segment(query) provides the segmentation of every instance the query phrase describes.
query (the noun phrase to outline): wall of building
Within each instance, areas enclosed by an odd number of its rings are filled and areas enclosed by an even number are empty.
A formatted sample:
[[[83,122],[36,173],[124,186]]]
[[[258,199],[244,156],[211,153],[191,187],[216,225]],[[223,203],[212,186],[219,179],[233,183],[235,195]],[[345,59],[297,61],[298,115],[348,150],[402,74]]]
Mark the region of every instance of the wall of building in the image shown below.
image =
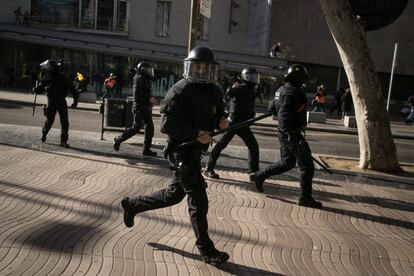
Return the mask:
[[[284,49],[288,52],[288,59],[296,61],[332,66],[342,66],[338,51],[330,33],[322,13],[318,0],[309,0],[305,1],[295,0],[273,0],[269,37],[269,48],[275,41],[282,41]],[[392,60],[394,43],[399,41],[399,54],[398,67],[395,72],[399,74],[414,75],[414,66],[411,64],[414,59],[414,51],[411,50],[413,46],[414,28],[408,27],[414,24],[414,1],[409,1],[403,13],[398,19],[388,26],[379,30],[367,32],[367,42],[370,49],[371,55],[378,71],[383,72],[390,72]]]
[[[159,37],[155,36],[155,22],[157,1],[151,0],[142,0],[140,1],[130,1],[129,39],[146,41],[183,46],[188,46],[188,35],[190,8],[190,1],[175,0],[171,0],[170,33],[170,37]],[[210,40],[198,41],[198,44],[207,45],[213,49],[217,49],[234,52],[243,53],[247,52],[246,42],[248,30],[248,20],[249,0],[235,0],[240,6],[233,9],[233,17],[237,22],[237,26],[233,26],[229,34],[228,29],[230,10],[230,4],[231,0],[214,0],[212,7],[212,18],[210,28]]]
[[[269,17],[270,9],[270,5],[268,1],[258,0],[250,0],[249,16],[248,37],[247,46],[249,54],[266,55],[269,53],[267,37],[268,38]]]

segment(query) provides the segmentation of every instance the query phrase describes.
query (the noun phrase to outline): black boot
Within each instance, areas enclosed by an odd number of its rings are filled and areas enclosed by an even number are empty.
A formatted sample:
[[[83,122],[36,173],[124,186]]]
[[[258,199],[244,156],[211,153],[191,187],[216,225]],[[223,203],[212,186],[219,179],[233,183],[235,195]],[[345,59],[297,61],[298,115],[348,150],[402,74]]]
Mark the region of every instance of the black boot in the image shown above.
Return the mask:
[[[119,151],[120,147],[122,141],[117,137],[116,138],[115,136],[114,141],[113,147],[115,151]]]
[[[263,185],[264,180],[255,173],[250,173],[252,174],[249,174],[250,181],[255,183],[256,188],[258,192],[262,193],[264,192]]]
[[[150,150],[151,149],[147,149],[143,151],[142,155],[147,156],[155,157],[157,154],[158,153]]]
[[[48,135],[44,132],[42,132],[41,140],[43,144],[46,140],[46,136]]]
[[[121,205],[124,210],[124,214],[123,217],[124,223],[128,228],[133,227],[134,223],[134,219],[135,215],[130,205],[129,198],[130,197],[124,197],[122,201],[121,200]]]
[[[221,177],[213,170],[206,170],[203,172],[203,176],[204,175],[209,178],[215,179],[219,179]]]
[[[60,146],[64,147],[65,148],[70,148],[70,145],[66,142],[61,141]]]
[[[225,262],[229,259],[229,255],[225,252],[221,251],[219,251],[216,249],[213,250],[205,254],[201,254],[202,260],[207,263],[213,265],[217,265]]]
[[[313,208],[320,209],[323,207],[322,203],[317,201],[311,196],[306,196],[308,197],[301,196],[297,204],[301,206]]]

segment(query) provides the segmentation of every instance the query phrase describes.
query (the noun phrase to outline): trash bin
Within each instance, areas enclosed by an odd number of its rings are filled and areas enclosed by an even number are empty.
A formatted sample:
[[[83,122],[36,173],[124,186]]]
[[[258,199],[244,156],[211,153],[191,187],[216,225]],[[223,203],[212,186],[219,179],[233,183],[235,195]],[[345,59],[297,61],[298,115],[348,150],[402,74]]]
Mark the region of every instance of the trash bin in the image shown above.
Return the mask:
[[[121,99],[114,98],[110,99],[105,99],[104,106],[105,106],[104,121],[104,127],[125,127],[126,102],[125,99]]]
[[[132,111],[134,100],[134,98],[132,97],[127,97],[126,102],[126,112],[125,121],[125,125],[127,128],[132,127],[134,119],[134,117]]]

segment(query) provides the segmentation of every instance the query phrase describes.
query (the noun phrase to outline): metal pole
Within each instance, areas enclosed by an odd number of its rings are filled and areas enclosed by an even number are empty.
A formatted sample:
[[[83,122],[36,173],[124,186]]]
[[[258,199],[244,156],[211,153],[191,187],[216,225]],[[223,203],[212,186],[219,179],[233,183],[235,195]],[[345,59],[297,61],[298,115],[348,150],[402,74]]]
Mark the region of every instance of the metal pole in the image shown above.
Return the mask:
[[[198,22],[197,23],[198,13],[198,4],[197,6],[198,0],[191,0],[191,7],[190,16],[189,29],[188,48],[188,53],[195,47],[197,30],[197,26]]]
[[[389,90],[388,91],[387,105],[386,108],[388,112],[389,110],[389,106],[391,95],[392,86],[393,80],[394,71],[396,59],[397,56],[398,42],[396,42],[394,48],[394,52],[392,66],[390,78]]]

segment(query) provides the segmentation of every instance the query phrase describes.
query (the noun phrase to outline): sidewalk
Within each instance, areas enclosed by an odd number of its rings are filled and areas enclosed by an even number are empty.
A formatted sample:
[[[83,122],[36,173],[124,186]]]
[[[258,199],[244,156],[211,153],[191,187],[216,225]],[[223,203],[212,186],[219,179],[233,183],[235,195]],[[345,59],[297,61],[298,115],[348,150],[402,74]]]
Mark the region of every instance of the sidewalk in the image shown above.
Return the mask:
[[[414,177],[387,177],[338,172],[331,176],[319,169],[314,174],[314,196],[325,204],[322,210],[300,207],[296,203],[299,194],[298,173],[295,169],[265,182],[265,193],[258,194],[248,180],[245,147],[228,146],[219,161],[217,173],[222,177],[217,180],[208,179],[209,213],[209,232],[217,247],[229,253],[231,259],[226,264],[216,267],[203,263],[194,245],[195,240],[189,219],[186,200],[172,207],[138,214],[133,228],[126,228],[123,224],[120,203],[122,197],[149,193],[167,186],[171,173],[165,160],[137,155],[143,140],[142,135],[134,137],[117,153],[112,150],[111,137],[99,142],[99,132],[71,131],[71,150],[58,147],[59,129],[52,129],[45,144],[37,140],[40,127],[18,127],[14,125],[0,124],[0,252],[0,275],[229,275],[412,275],[414,270]],[[261,156],[261,167],[277,159],[278,150],[265,150]],[[156,138],[154,149],[159,152],[164,141]]]
[[[328,117],[326,124],[311,123],[307,125],[307,131],[316,131],[337,133],[357,135],[357,128],[348,128],[344,126],[342,120],[335,118]],[[15,102],[26,105],[33,105],[34,96],[33,94],[11,91],[0,90],[0,101],[4,101]],[[394,138],[414,140],[414,127],[405,125],[402,118],[398,121],[391,121],[391,128]],[[78,109],[98,112],[101,104],[99,102],[95,103],[89,103],[79,102]],[[271,118],[273,117],[268,117],[254,124],[258,126],[269,127],[275,127],[278,123]],[[37,100],[37,106],[41,106],[47,104],[47,97],[44,95],[38,95]],[[160,105],[153,108],[153,116],[161,116],[159,112]],[[71,104],[72,99],[68,99],[68,105]],[[261,115],[263,113],[257,113],[257,115]]]

